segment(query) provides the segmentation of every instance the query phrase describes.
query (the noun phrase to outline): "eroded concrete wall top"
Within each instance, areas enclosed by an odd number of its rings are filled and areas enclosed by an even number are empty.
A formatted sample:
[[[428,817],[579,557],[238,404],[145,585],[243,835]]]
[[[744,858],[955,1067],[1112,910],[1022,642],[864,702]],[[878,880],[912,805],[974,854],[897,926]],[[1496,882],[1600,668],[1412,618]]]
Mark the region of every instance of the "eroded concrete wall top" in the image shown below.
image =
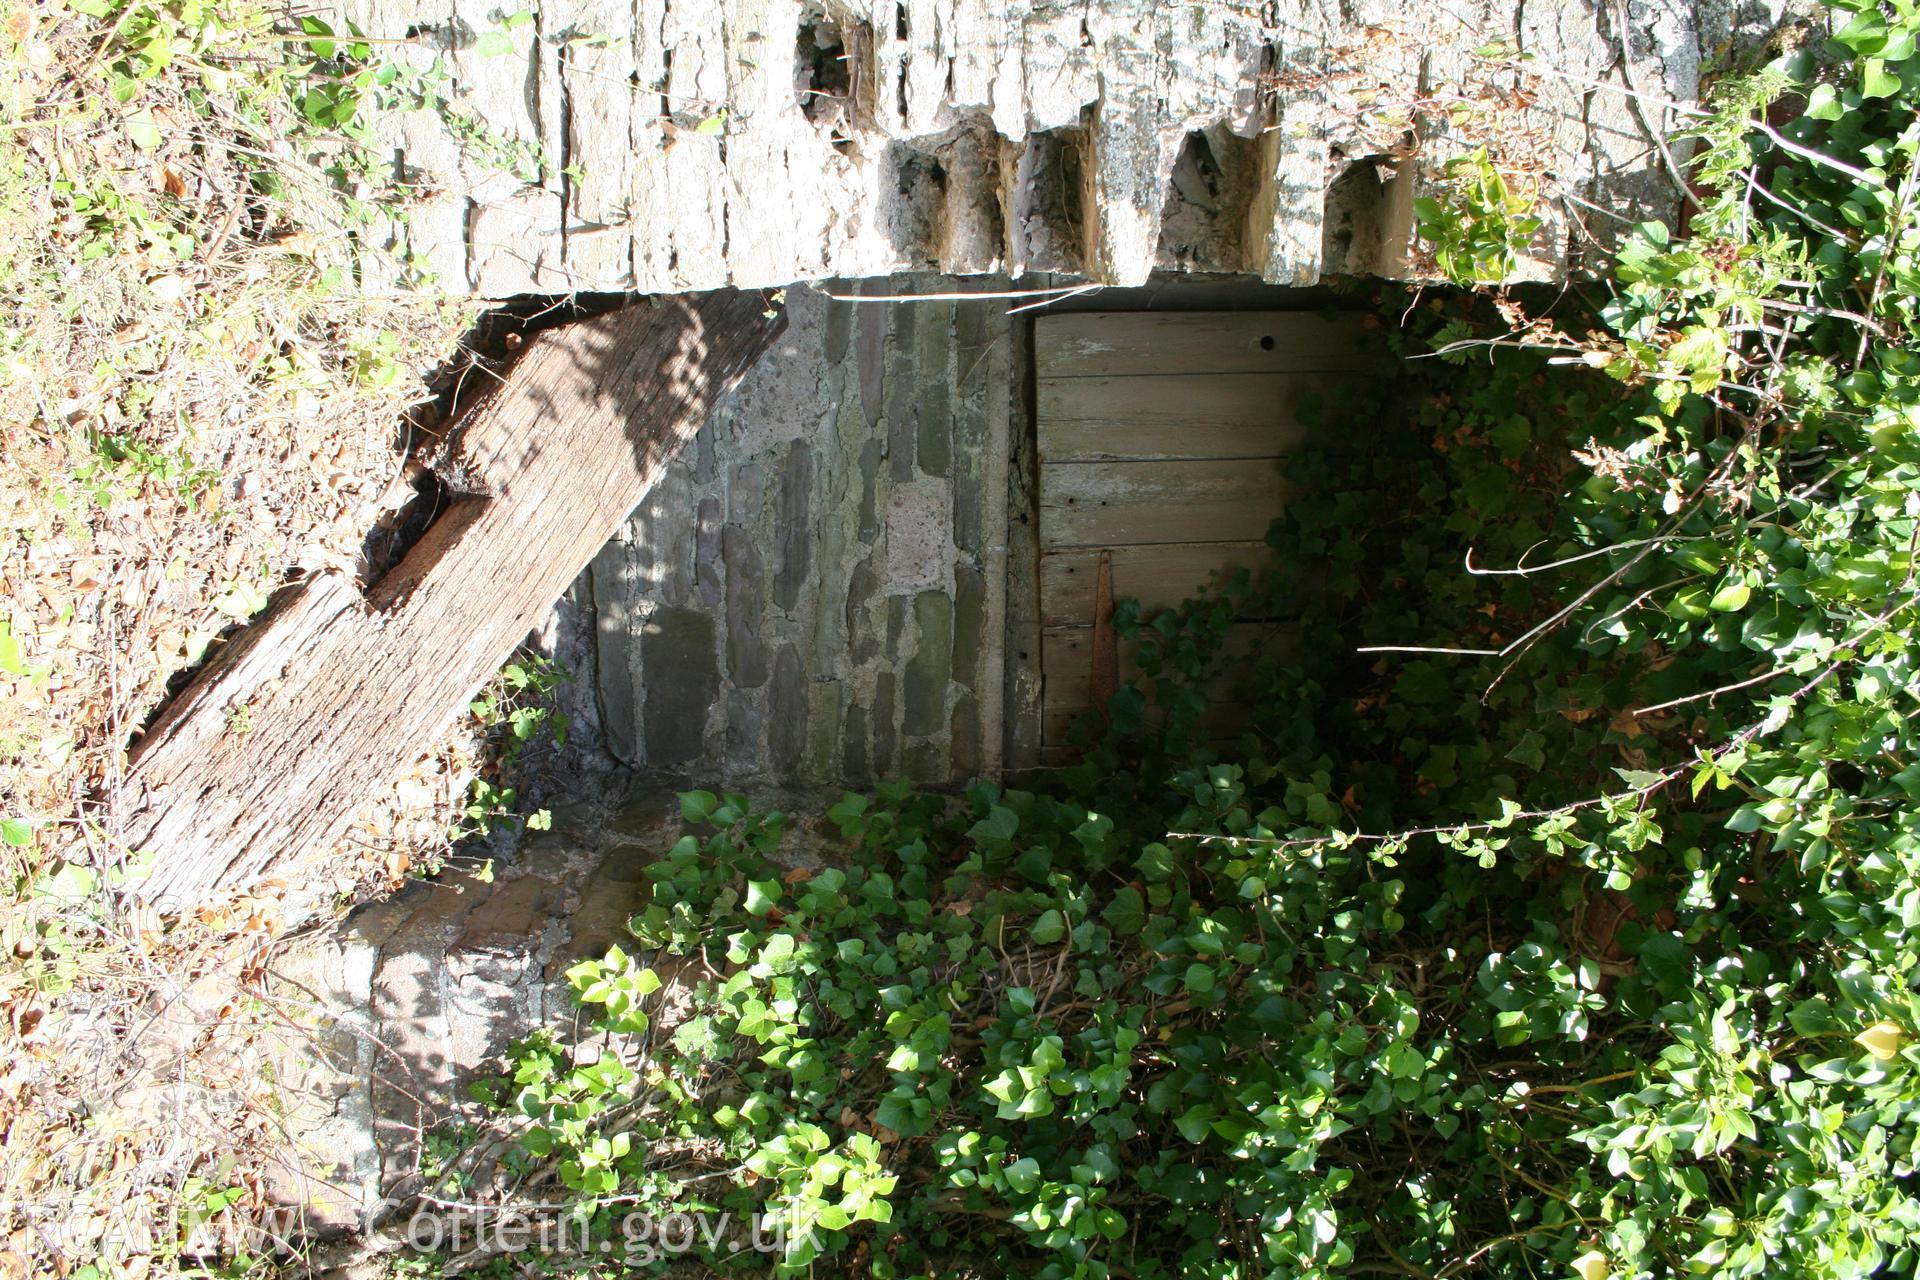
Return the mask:
[[[1545,225],[1519,276],[1563,274],[1624,218],[1672,217],[1678,190],[1653,136],[1676,125],[1662,101],[1695,99],[1704,58],[1772,29],[1791,0],[1494,0],[1442,5],[1412,0],[1251,0],[1175,4],[1152,0],[618,0],[542,0],[532,22],[505,29],[495,0],[452,0],[435,11],[394,0],[345,0],[347,15],[417,66],[446,65],[465,145],[436,112],[388,113],[376,123],[376,146],[425,197],[409,218],[378,233],[443,287],[487,295],[605,289],[672,292],[917,270],[969,273],[1061,270],[1116,284],[1139,284],[1155,266],[1250,271],[1269,281],[1309,284],[1325,270],[1404,274],[1412,197],[1438,180],[1447,160],[1483,143],[1540,189]]]

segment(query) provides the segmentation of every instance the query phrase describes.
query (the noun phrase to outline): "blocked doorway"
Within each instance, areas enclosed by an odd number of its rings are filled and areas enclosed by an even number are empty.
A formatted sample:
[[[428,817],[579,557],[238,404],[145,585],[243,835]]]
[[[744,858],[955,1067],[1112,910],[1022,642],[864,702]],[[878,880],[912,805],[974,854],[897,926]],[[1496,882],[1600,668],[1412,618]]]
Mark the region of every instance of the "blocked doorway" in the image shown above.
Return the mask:
[[[1073,724],[1098,706],[1133,666],[1133,645],[1108,643],[1102,618],[1113,600],[1136,599],[1145,615],[1178,605],[1217,573],[1243,568],[1257,573],[1275,565],[1264,536],[1288,498],[1280,464],[1303,442],[1307,405],[1332,397],[1340,382],[1373,370],[1379,357],[1359,317],[1349,312],[1101,312],[1041,317],[1033,327],[1042,693],[1041,761],[1055,764],[1073,756]],[[1225,652],[1250,657],[1274,635],[1266,619],[1237,622]],[[1202,725],[1221,737],[1243,727],[1223,686]]]
[[[940,788],[1068,760],[1068,728],[1097,702],[1093,645],[1100,562],[1108,563],[1113,599],[1137,598],[1146,614],[1180,603],[1219,570],[1267,568],[1264,533],[1286,502],[1279,463],[1303,441],[1306,405],[1379,368],[1379,333],[1329,291],[1284,290],[1236,278],[1111,291],[1028,310],[997,291],[1047,284],[914,276],[787,291],[788,333],[693,441],[572,592],[594,631],[585,658],[593,719],[612,758],[638,770],[783,785],[862,786],[893,776]],[[1247,621],[1230,643],[1264,646],[1274,629]],[[1207,722],[1223,734],[1236,729],[1225,697]],[[1113,666],[1126,678],[1134,653],[1120,645]]]

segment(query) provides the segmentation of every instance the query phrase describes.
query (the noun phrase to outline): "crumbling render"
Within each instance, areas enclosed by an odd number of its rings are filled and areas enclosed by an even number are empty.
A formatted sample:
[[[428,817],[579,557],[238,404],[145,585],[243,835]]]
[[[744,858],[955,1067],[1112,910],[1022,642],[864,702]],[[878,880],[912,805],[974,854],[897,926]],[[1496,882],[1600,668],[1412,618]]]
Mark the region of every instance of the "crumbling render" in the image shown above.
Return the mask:
[[[379,140],[432,197],[373,236],[381,247],[409,252],[441,287],[489,296],[595,290],[675,292],[931,269],[956,274],[1053,270],[1108,284],[1141,284],[1155,268],[1248,271],[1269,282],[1308,284],[1330,271],[1406,275],[1413,197],[1442,179],[1447,159],[1491,143],[1498,162],[1538,180],[1545,224],[1517,275],[1544,279],[1574,270],[1613,221],[1580,216],[1583,200],[1630,220],[1674,217],[1679,196],[1647,131],[1674,123],[1626,91],[1687,103],[1697,95],[1701,53],[1734,35],[1728,11],[1663,0],[1597,6],[1578,0],[1436,8],[1379,0],[1179,5],[1133,0],[1071,5],[1004,0],[549,0],[536,26],[507,33],[513,52],[482,56],[470,34],[492,26],[490,0],[454,0],[447,25],[421,27],[418,8],[391,0],[351,0],[349,16],[375,37],[411,37],[420,59],[447,58],[461,103],[506,142],[538,147],[546,160],[537,183],[482,167],[425,111],[381,119]],[[1390,187],[1352,235],[1355,165],[1388,156]],[[370,264],[369,285],[392,288],[405,274]],[[1195,198],[1209,164],[1228,189]],[[1777,20],[1770,3],[1746,21]]]

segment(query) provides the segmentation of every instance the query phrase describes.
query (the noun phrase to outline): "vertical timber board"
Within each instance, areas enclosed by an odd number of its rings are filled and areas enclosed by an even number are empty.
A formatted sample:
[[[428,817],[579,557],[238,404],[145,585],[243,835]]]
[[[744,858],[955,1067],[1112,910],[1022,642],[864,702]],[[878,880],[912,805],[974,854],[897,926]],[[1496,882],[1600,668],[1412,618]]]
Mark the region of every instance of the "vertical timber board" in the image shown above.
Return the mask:
[[[331,848],[358,807],[439,737],[658,480],[667,463],[785,324],[757,294],[729,292],[635,307],[538,336],[502,387],[470,414],[454,449],[454,463],[483,493],[451,507],[367,597],[338,575],[321,575],[294,588],[189,685],[133,749],[123,830],[130,847],[155,854],[153,874],[130,891],[172,913]]]
[[[1003,686],[1009,666],[1008,599],[1014,578],[1010,572],[1009,525],[1011,448],[1015,387],[1013,372],[1017,321],[1002,316],[997,323],[984,326],[988,348],[984,354],[970,357],[976,362],[985,361],[983,398],[986,420],[981,485],[984,501],[981,523],[985,543],[982,557],[986,583],[981,663],[976,687],[983,691],[1002,688],[1001,695],[980,698],[982,755],[979,763],[982,776],[998,777],[1006,764],[1006,694]],[[971,353],[961,349],[957,358],[967,360]],[[963,368],[961,378],[963,386],[971,374]]]
[[[1032,330],[1030,321],[1011,327],[1004,400],[1009,421],[1005,439],[1008,485],[1005,536],[1007,572],[1004,598],[1003,767],[1014,772],[1037,767],[1043,763],[1041,591],[1038,507],[1038,464],[1032,402],[1025,391],[1034,376]],[[1043,275],[1035,282],[1040,288],[1054,283]]]

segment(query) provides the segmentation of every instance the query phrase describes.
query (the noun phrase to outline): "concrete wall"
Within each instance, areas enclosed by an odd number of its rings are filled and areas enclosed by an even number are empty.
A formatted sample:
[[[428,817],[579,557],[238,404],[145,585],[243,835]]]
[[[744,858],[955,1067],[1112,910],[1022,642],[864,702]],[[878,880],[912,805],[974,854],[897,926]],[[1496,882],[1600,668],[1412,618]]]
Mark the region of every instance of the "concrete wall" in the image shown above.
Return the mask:
[[[431,13],[406,0],[341,0],[343,13],[382,44],[382,56],[448,71],[451,108],[378,114],[372,146],[420,196],[406,213],[368,236],[367,283],[381,289],[418,282],[489,296],[599,289],[672,292],[917,270],[963,273],[1066,271],[1111,284],[1140,284],[1154,268],[1246,270],[1274,282],[1309,284],[1326,271],[1406,272],[1412,198],[1443,179],[1446,161],[1491,140],[1508,167],[1541,179],[1543,230],[1517,274],[1534,279],[1573,271],[1616,230],[1592,205],[1631,221],[1675,216],[1680,195],[1652,138],[1677,124],[1659,102],[1695,99],[1703,62],[1772,29],[1790,0],[1481,0],[1438,6],[1419,0],[1327,0],[1186,4],[1128,0],[542,0],[532,22],[503,33],[495,0],[450,0]],[[445,119],[449,109],[495,143],[464,146]],[[1492,43],[1529,55],[1527,67],[1476,56]],[[523,149],[519,165],[500,164],[501,144]]]
[[[594,688],[606,749],[625,765],[719,778],[857,784],[895,775],[937,784],[995,771],[1001,762],[1009,451],[1018,399],[1011,372],[1020,322],[1002,301],[855,304],[798,286],[787,293],[790,324],[784,339],[706,426],[575,589],[575,600],[591,604],[595,630]],[[944,282],[920,276],[857,285],[871,295],[935,292]]]

